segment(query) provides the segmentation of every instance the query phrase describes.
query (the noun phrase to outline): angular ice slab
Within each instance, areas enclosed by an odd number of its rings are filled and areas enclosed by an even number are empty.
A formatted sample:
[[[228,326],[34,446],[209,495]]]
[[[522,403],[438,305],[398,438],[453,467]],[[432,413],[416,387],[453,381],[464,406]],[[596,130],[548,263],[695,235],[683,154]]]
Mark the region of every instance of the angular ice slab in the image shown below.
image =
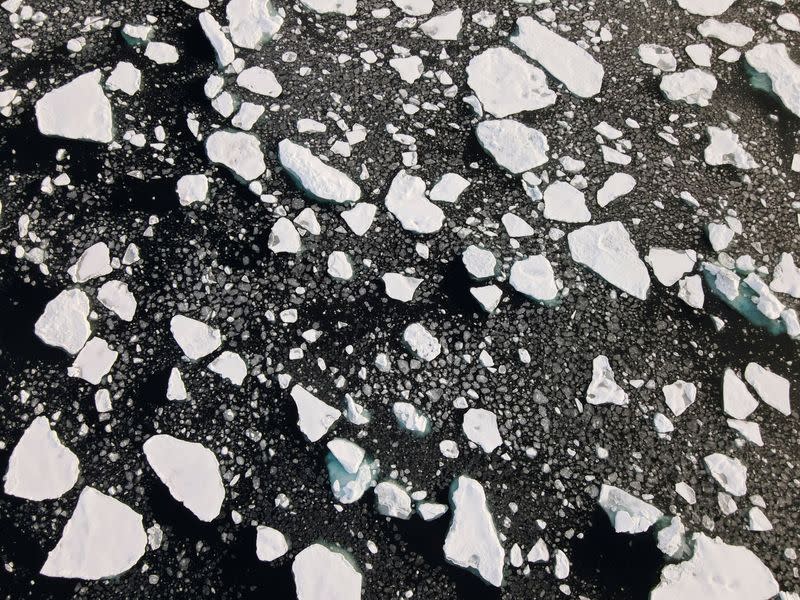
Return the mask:
[[[298,553],[294,560],[292,567],[297,596],[297,600],[360,600],[362,588],[362,576],[349,557],[337,548],[329,548],[321,544],[313,544]]]
[[[353,203],[358,201],[361,196],[361,190],[346,174],[330,166],[317,157],[307,148],[295,143],[288,139],[283,139],[278,145],[278,154],[281,164],[299,188],[313,199],[322,202],[331,202],[339,204]]]
[[[759,44],[745,53],[745,60],[751,74],[751,86],[775,94],[789,110],[800,117],[800,66],[790,58],[786,46],[780,42],[770,44]]]
[[[614,486],[603,484],[597,501],[606,513],[616,532],[633,534],[645,532],[657,522],[664,515],[659,509],[621,489]]]
[[[71,354],[77,354],[85,344],[91,334],[91,328],[88,319],[90,307],[88,298],[84,292],[76,288],[62,291],[55,298],[48,302],[42,314],[35,324],[35,333],[45,344],[61,348]]]
[[[478,124],[475,129],[477,139],[482,148],[492,157],[499,166],[514,174],[519,174],[545,164],[548,160],[547,153],[549,149],[547,139],[543,133],[511,119],[486,120]]]
[[[35,109],[39,131],[44,135],[106,143],[111,142],[113,137],[111,103],[105,95],[101,83],[101,71],[97,69],[77,77],[70,82],[45,94],[36,102]]]
[[[445,558],[450,563],[474,572],[493,586],[500,587],[502,583],[505,551],[500,542],[491,513],[488,508],[484,489],[478,481],[465,476],[460,476],[451,484],[450,501],[453,515],[444,545]]]

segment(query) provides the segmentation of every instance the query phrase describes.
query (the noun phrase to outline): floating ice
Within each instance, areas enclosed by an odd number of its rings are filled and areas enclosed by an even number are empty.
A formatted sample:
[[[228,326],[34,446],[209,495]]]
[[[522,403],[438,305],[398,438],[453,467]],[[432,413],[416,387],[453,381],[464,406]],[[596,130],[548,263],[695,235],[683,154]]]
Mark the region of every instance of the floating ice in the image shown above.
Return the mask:
[[[670,48],[656,44],[642,44],[638,46],[638,54],[641,61],[646,64],[657,68],[663,72],[672,72],[676,70],[677,62]]]
[[[444,213],[439,207],[428,200],[425,196],[425,182],[419,177],[409,174],[402,168],[394,177],[385,198],[386,207],[398,220],[403,228],[414,233],[425,234],[435,233],[441,229],[444,221]]]
[[[341,411],[329,405],[318,398],[299,385],[294,385],[290,393],[296,405],[298,413],[298,426],[309,441],[315,442],[325,435],[341,415]]]
[[[708,44],[702,43],[698,44],[693,44],[685,46],[685,51],[690,58],[697,66],[706,67],[711,67],[712,49]]]
[[[112,91],[120,90],[131,96],[137,93],[141,86],[141,71],[135,67],[132,63],[125,61],[119,61],[107,79],[105,83],[106,88]]]
[[[438,357],[441,351],[441,346],[437,338],[430,333],[426,328],[419,323],[412,323],[405,328],[403,335],[403,341],[417,358],[429,362]]]
[[[480,304],[484,311],[488,313],[493,313],[498,306],[502,298],[502,291],[497,285],[488,285],[486,286],[470,288],[470,293]]]
[[[462,261],[469,275],[477,281],[482,281],[494,277],[497,269],[497,262],[496,258],[492,252],[474,245],[469,245],[462,254]]]
[[[346,174],[326,164],[317,157],[307,148],[295,143],[288,139],[283,139],[278,145],[278,153],[281,164],[296,184],[308,195],[315,200],[340,204],[357,202],[361,196],[361,189]]]
[[[58,498],[71,489],[75,484],[79,475],[79,461],[77,456],[59,440],[58,435],[51,428],[47,418],[43,416],[35,418],[27,428],[15,446],[8,461],[8,466],[4,479],[4,490],[6,494],[34,501],[39,501]]]
[[[99,384],[104,376],[108,374],[118,357],[118,352],[111,350],[107,342],[99,337],[93,337],[84,346],[77,355],[72,364],[68,369],[68,375],[72,377],[78,377],[90,383],[95,385]]]
[[[75,578],[87,580],[96,580],[119,575],[134,566],[143,555],[146,549],[147,537],[142,522],[142,516],[120,501],[104,494],[91,487],[86,487],[82,491],[72,515],[65,526],[60,539],[54,549],[50,551],[40,573],[48,577]]]
[[[709,144],[704,151],[704,159],[706,163],[713,166],[722,165],[731,165],[741,169],[752,169],[757,167],[757,164],[750,154],[746,151],[740,143],[738,135],[729,130],[711,126],[707,130],[710,140]]]
[[[210,12],[204,11],[198,17],[201,28],[215,51],[218,63],[221,67],[225,67],[231,63],[236,57],[235,50],[232,44],[228,39],[219,24]]]
[[[91,334],[90,324],[88,320],[90,309],[89,300],[85,293],[78,289],[70,289],[61,292],[47,304],[42,314],[35,324],[35,333],[45,344],[61,348],[71,354],[77,354],[85,344]]]
[[[421,77],[423,72],[423,63],[421,58],[417,56],[403,57],[389,59],[389,65],[400,75],[401,79],[407,83],[413,83]]]
[[[795,264],[793,256],[785,251],[781,256],[779,263],[774,267],[773,278],[769,285],[770,289],[775,292],[788,294],[796,298],[800,298],[800,269]]]
[[[394,482],[385,481],[378,484],[374,489],[377,513],[390,517],[408,520],[411,516],[413,511],[411,499],[407,492]]]
[[[758,446],[763,446],[763,441],[761,435],[759,423],[734,419],[727,419],[726,421],[729,427],[737,431],[742,437]]]
[[[92,279],[104,276],[112,272],[110,260],[109,248],[105,242],[98,242],[86,249],[75,263],[67,271],[74,283],[83,283]]]
[[[101,71],[97,69],[77,77],[68,83],[45,94],[36,102],[35,109],[39,131],[45,135],[104,143],[111,142],[113,136],[112,125],[112,111],[110,102],[103,92],[101,84]]]
[[[643,533],[655,524],[663,515],[662,511],[625,491],[617,487],[604,484],[601,488],[598,503],[608,516],[617,533]]]
[[[542,538],[539,538],[529,551],[526,557],[527,561],[531,563],[548,562],[550,558],[550,554],[546,544]]]
[[[429,194],[431,201],[442,202],[455,203],[470,184],[470,182],[457,173],[445,173],[438,182],[434,185]]]
[[[476,573],[487,582],[499,588],[502,583],[505,551],[500,542],[491,514],[488,509],[485,493],[479,481],[461,475],[451,485],[450,499],[453,515],[444,545],[445,558],[450,563]]]
[[[459,8],[438,15],[426,21],[420,25],[420,30],[433,40],[452,41],[457,39],[463,24],[463,11]]]
[[[567,182],[557,181],[550,184],[545,190],[543,195],[544,203],[544,218],[570,223],[584,223],[591,220],[591,215],[586,206],[584,194]]]
[[[729,415],[737,419],[746,419],[758,406],[758,402],[751,394],[742,380],[730,369],[726,369],[723,378],[723,399],[724,411]]]
[[[356,205],[351,209],[340,213],[342,217],[355,235],[362,236],[368,231],[372,224],[377,212],[377,206],[370,203],[363,202]]]
[[[179,54],[176,47],[167,43],[155,41],[147,42],[147,44],[144,55],[157,64],[172,64],[178,62],[179,58]]]
[[[748,513],[748,530],[755,531],[761,532],[766,531],[771,531],[773,527],[770,521],[759,507],[751,507]]]
[[[278,530],[270,527],[258,525],[257,529],[256,540],[256,553],[259,560],[269,562],[276,560],[288,552],[289,546],[285,536]]]
[[[693,250],[677,251],[665,248],[652,247],[645,259],[647,263],[651,265],[653,272],[660,283],[668,287],[672,286],[676,283],[687,273],[691,272],[696,264],[697,256]]]
[[[685,538],[686,530],[680,517],[671,517],[668,524],[660,529],[657,534],[657,544],[659,549],[666,555],[674,559],[679,559],[688,555],[690,552]]]
[[[282,92],[282,87],[271,70],[257,66],[253,66],[245,69],[238,75],[236,81],[237,85],[254,93],[274,98],[279,96]]]
[[[694,383],[677,380],[672,384],[663,386],[662,390],[667,405],[676,417],[681,415],[696,400],[697,389]]]
[[[208,197],[208,178],[202,174],[193,174],[180,177],[176,186],[176,192],[181,206],[187,206],[197,202],[205,202]]]
[[[406,14],[412,16],[421,16],[429,14],[432,10],[434,5],[432,0],[392,0],[392,2]]]
[[[424,435],[428,433],[430,429],[430,420],[416,408],[413,404],[406,402],[395,402],[392,407],[393,413],[399,424],[405,429],[413,433],[420,435]]]
[[[463,432],[469,440],[479,446],[486,453],[491,453],[502,444],[502,440],[497,423],[497,416],[489,410],[483,409],[470,408],[464,415],[462,426]]]
[[[723,488],[727,492],[734,496],[744,496],[747,491],[746,486],[747,468],[738,459],[729,457],[720,453],[715,453],[704,457],[704,463],[712,476]]]
[[[187,392],[179,370],[173,367],[171,370],[168,382],[166,396],[168,400],[184,401],[188,398]]]
[[[430,502],[423,502],[417,505],[417,512],[424,521],[431,521],[439,518],[445,514],[448,510],[447,505]]]
[[[340,462],[332,448],[326,457],[326,464],[331,485],[331,490],[337,501],[343,504],[349,504],[358,501],[369,488],[375,486],[378,469],[377,461],[371,461],[364,456],[354,472],[350,472],[351,464],[346,467]],[[352,463],[357,457],[356,451],[347,451],[343,448],[335,446],[337,453],[342,460]],[[336,439],[328,444],[329,448],[332,443],[345,440]],[[361,449],[353,443],[356,448]]]
[[[211,327],[200,321],[181,315],[174,315],[170,322],[170,330],[175,340],[188,358],[195,360],[202,358],[215,351],[221,344],[221,335],[219,330]]]
[[[629,401],[627,393],[616,383],[613,371],[610,366],[608,359],[603,355],[598,355],[593,361],[593,366],[592,379],[586,391],[586,399],[587,403],[597,405],[604,404],[627,405]]]
[[[234,44],[242,48],[255,49],[271,39],[279,30],[283,23],[283,19],[278,13],[270,0],[230,0],[227,5],[226,12],[231,38]]]
[[[699,274],[682,278],[679,283],[679,288],[678,297],[691,307],[698,309],[702,309],[704,302],[704,295],[702,283],[702,279]]]
[[[347,472],[353,474],[357,473],[359,468],[363,461],[365,456],[365,451],[358,445],[348,440],[341,438],[337,438],[328,442],[327,446],[331,453]]]
[[[170,494],[203,521],[209,522],[218,516],[225,497],[225,490],[219,468],[219,463],[213,452],[200,444],[179,439],[169,435],[160,434],[151,437],[143,444],[143,450],[148,462],[161,481],[169,488]]]
[[[478,124],[475,129],[477,139],[482,148],[496,161],[498,165],[515,174],[524,172],[545,164],[548,160],[547,153],[549,149],[546,137],[539,130],[531,128],[511,119],[501,119],[484,121]]]
[[[554,77],[563,83],[575,95],[586,98],[594,96],[601,91],[604,74],[603,66],[581,47],[538,23],[529,15],[517,19],[515,28],[510,37],[510,41],[522,50],[533,60],[537,62]]]
[[[558,291],[552,266],[544,255],[536,255],[514,262],[510,271],[509,282],[515,290],[535,300],[546,302],[555,300],[558,295]]]
[[[629,194],[636,187],[636,179],[629,175],[624,173],[616,173],[611,175],[597,192],[597,202],[599,206],[604,207],[616,199]]]
[[[677,0],[678,5],[689,13],[702,16],[719,16],[729,9],[736,0]]]
[[[684,72],[669,74],[662,77],[660,88],[666,97],[672,101],[682,100],[688,104],[698,105],[703,107],[708,105],[717,87],[717,80],[714,75],[701,69],[691,69]]]
[[[722,22],[713,18],[709,18],[698,25],[697,30],[703,36],[709,38],[715,38],[731,46],[741,47],[751,43],[755,33],[751,28],[736,22]]]
[[[568,234],[568,243],[573,260],[585,265],[612,284],[635,297],[644,300],[650,285],[650,279],[646,266],[639,256],[624,225],[617,220],[601,224],[585,226]]]
[[[800,65],[793,61],[789,55],[786,46],[780,42],[773,44],[759,44],[745,53],[745,61],[753,73],[751,77],[751,86],[776,94],[789,111],[800,117]]]
[[[206,151],[210,160],[215,163],[221,164],[229,169],[237,176],[243,180],[247,181],[255,179],[262,175],[266,169],[264,158],[258,139],[252,135],[244,132],[216,131],[206,139]]]
[[[225,351],[218,356],[208,365],[208,369],[231,381],[234,385],[241,386],[247,374],[247,366],[245,362],[237,352]]]
[[[350,559],[337,549],[330,549],[320,544],[313,544],[298,553],[293,562],[292,567],[297,596],[297,600],[361,600],[362,576]],[[356,0],[352,0],[353,6]]]
[[[285,217],[280,217],[272,226],[268,239],[268,248],[275,253],[287,253],[294,254],[300,251],[301,247],[301,239],[299,233],[293,223]]]
[[[488,49],[471,59],[466,69],[468,77],[467,82],[474,92],[487,112],[496,117],[504,117],[525,111],[542,109],[556,102],[556,94],[548,88],[544,72],[507,48],[495,47]]]
[[[403,302],[409,302],[413,300],[414,294],[417,288],[423,281],[423,279],[414,277],[406,276],[399,273],[387,273],[382,276],[387,296],[393,299]]]
[[[534,229],[523,219],[512,213],[505,213],[501,219],[501,221],[509,237],[516,238],[532,236],[534,233]]]
[[[791,414],[790,397],[790,382],[785,378],[776,374],[756,363],[752,362],[747,365],[744,375],[747,381],[756,391],[761,399],[767,404],[778,411],[787,416]]]

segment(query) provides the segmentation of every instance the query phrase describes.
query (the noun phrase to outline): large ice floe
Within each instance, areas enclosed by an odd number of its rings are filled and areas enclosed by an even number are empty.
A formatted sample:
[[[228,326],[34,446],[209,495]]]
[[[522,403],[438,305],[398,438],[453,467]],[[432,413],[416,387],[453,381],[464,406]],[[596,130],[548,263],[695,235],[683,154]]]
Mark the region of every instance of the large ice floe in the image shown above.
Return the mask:
[[[800,65],[793,61],[789,55],[786,45],[782,43],[766,43],[756,45],[744,54],[746,63],[751,73],[751,84],[755,87],[775,94],[788,110],[800,117]]]
[[[361,600],[362,576],[350,558],[337,548],[329,548],[322,544],[316,543],[300,551],[295,557],[292,565],[292,569],[297,595],[297,600]]]
[[[106,143],[111,142],[113,135],[113,121],[111,103],[105,95],[101,84],[102,76],[100,70],[98,69],[79,76],[60,87],[47,92],[36,102],[35,111],[39,131],[44,135]]]

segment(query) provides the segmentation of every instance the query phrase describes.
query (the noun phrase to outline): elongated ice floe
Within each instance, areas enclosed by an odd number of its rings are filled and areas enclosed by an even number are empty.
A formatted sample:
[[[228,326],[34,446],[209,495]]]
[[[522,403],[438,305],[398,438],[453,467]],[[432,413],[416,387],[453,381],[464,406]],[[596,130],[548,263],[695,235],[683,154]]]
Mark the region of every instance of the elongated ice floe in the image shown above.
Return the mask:
[[[58,435],[51,428],[47,418],[40,415],[32,421],[15,446],[9,459],[7,472],[4,477],[4,490],[6,494],[35,501],[58,498],[71,489],[76,483],[79,473],[79,461],[77,456],[59,440]]]
[[[221,27],[211,13],[204,11],[198,17],[199,22],[202,29],[208,39],[216,54],[219,66],[225,67],[231,63],[236,57],[235,50],[232,43],[228,39]]]
[[[662,511],[650,504],[617,487],[604,484],[601,488],[598,503],[606,513],[617,533],[641,533],[646,531],[656,523],[663,515]]]
[[[254,66],[245,69],[238,75],[236,81],[237,85],[254,93],[265,96],[274,98],[280,96],[282,92],[282,87],[272,71],[259,66]]]
[[[82,283],[108,274],[112,272],[109,248],[105,242],[97,242],[85,250],[74,264],[69,267],[67,271],[74,283]]]
[[[72,515],[65,526],[60,539],[54,549],[50,551],[40,573],[49,577],[73,578],[95,580],[119,575],[134,566],[144,554],[147,542],[147,536],[142,523],[142,516],[122,502],[91,487],[86,487],[82,491]]]
[[[789,380],[763,367],[757,363],[752,362],[747,365],[744,375],[747,381],[756,391],[761,399],[768,405],[787,416],[791,414],[790,395],[790,384]]]
[[[722,486],[725,491],[734,496],[744,496],[747,492],[746,482],[747,474],[747,468],[739,459],[729,457],[721,453],[715,453],[704,457],[704,462],[708,470],[714,479]]]
[[[451,484],[450,499],[452,511],[452,518],[444,545],[445,559],[452,564],[470,570],[492,585],[498,587],[502,586],[505,551],[499,539],[492,516],[488,508],[484,489],[478,481],[465,476],[460,476]]]
[[[613,201],[632,192],[636,185],[636,181],[634,177],[624,173],[613,173],[605,182],[602,187],[598,190],[596,198],[599,206],[604,207]]]
[[[83,291],[78,289],[62,290],[62,292],[47,304],[42,314],[35,324],[35,333],[45,344],[61,348],[71,354],[77,354],[85,344],[91,334],[91,328],[88,319],[90,310],[89,299]]]
[[[488,49],[471,59],[466,69],[468,77],[467,82],[480,101],[485,111],[496,117],[504,117],[525,111],[540,109],[555,104],[556,94],[547,87],[547,79],[544,72],[507,48],[495,47]]]
[[[229,169],[242,180],[249,181],[257,178],[265,172],[266,167],[258,139],[252,135],[244,132],[216,131],[206,139],[206,151],[209,158],[212,162],[221,164]]]
[[[118,357],[118,352],[111,349],[108,343],[100,337],[94,337],[88,341],[77,355],[73,363],[68,369],[68,375],[72,377],[78,377],[86,381],[95,385],[99,384],[104,376],[108,374]]]
[[[179,439],[170,435],[160,434],[151,437],[144,443],[143,450],[148,462],[159,478],[169,489],[171,495],[185,506],[201,520],[209,522],[218,516],[225,497],[225,490],[219,468],[219,463],[213,452],[200,444]]]
[[[575,95],[586,98],[594,96],[601,91],[604,74],[604,67],[584,49],[535,21],[532,17],[526,16],[517,19],[515,28],[510,37],[510,41],[538,63],[554,77],[560,81]]]
[[[430,201],[425,195],[425,183],[423,179],[409,174],[402,168],[394,177],[385,198],[385,206],[398,220],[404,229],[413,233],[424,234],[431,234],[440,230],[444,222],[444,213],[440,207]]]
[[[110,102],[103,92],[100,69],[97,69],[77,77],[68,83],[45,94],[36,102],[35,109],[39,131],[44,135],[106,143],[111,142],[113,135],[113,116]]]
[[[668,564],[662,570],[660,583],[651,591],[650,600],[768,600],[778,594],[779,586],[771,572],[757,556],[745,547],[725,544],[720,538],[712,539],[702,533],[694,533],[690,542],[693,552],[689,560],[675,564]]]
[[[325,163],[317,157],[307,148],[295,143],[288,139],[283,139],[278,145],[278,154],[281,164],[299,188],[313,199],[323,202],[330,202],[341,204],[357,202],[361,196],[361,189],[347,175]]]
[[[357,5],[357,0],[301,0],[301,4],[305,7],[317,13],[322,14],[333,13],[347,16],[351,16],[355,14]]]
[[[712,98],[713,94],[717,87],[717,80],[714,75],[704,70],[695,68],[686,71],[664,75],[660,84],[660,89],[670,101],[683,101],[690,105],[707,106]]]
[[[174,315],[170,322],[170,330],[175,340],[188,358],[195,360],[202,358],[215,351],[221,344],[221,335],[219,330],[211,327],[201,321],[190,318],[183,315]]]
[[[313,544],[298,553],[293,562],[292,567],[297,596],[297,600],[360,600],[362,589],[362,576],[350,558],[337,548],[329,548],[321,544]]]
[[[242,48],[255,49],[272,38],[279,30],[283,23],[283,18],[279,14],[270,0],[230,0],[226,7],[226,12],[231,38],[234,44]]]
[[[742,420],[747,418],[758,407],[758,403],[742,380],[730,369],[726,369],[723,378],[723,407],[725,412],[734,418]]]
[[[759,44],[745,53],[745,61],[752,72],[751,83],[754,87],[776,94],[789,111],[800,117],[800,65],[793,61],[789,55],[786,46],[780,42],[770,44]]]
[[[532,128],[510,119],[487,120],[478,124],[475,129],[477,139],[482,148],[493,158],[498,165],[515,174],[521,173],[545,164],[548,160],[547,153],[549,149],[547,139],[543,133],[536,129]]]
[[[341,415],[341,411],[329,405],[318,398],[299,385],[294,385],[290,393],[296,405],[298,413],[298,426],[309,441],[315,442],[325,435]]]
[[[641,300],[645,300],[650,284],[650,278],[646,267],[633,244],[627,231],[620,221],[612,221],[602,224],[585,226],[568,234],[568,243],[573,260],[585,265],[609,282],[624,291]]]

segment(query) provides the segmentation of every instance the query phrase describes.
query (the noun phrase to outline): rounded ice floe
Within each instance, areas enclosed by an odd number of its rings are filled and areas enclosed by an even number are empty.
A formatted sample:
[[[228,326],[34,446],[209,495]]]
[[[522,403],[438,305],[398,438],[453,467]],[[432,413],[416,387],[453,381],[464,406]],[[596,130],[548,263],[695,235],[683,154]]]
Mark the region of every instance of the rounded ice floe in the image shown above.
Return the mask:
[[[790,382],[785,378],[769,370],[754,362],[750,362],[747,366],[744,373],[746,381],[755,389],[759,396],[765,403],[787,416],[791,415],[790,396]]]
[[[393,413],[399,424],[406,430],[419,435],[426,435],[430,429],[430,422],[429,418],[420,412],[413,404],[406,402],[395,402],[392,407]]]
[[[576,96],[587,98],[594,96],[601,91],[604,74],[603,66],[585,50],[576,44],[562,37],[547,27],[539,23],[528,15],[517,19],[515,28],[510,37],[510,41],[524,52],[530,58],[539,64],[554,77],[560,81]]]
[[[558,288],[556,284],[552,265],[544,255],[536,255],[515,262],[512,266],[510,271],[509,282],[515,290],[535,300],[546,302],[555,300],[558,295]]]
[[[112,91],[120,90],[131,96],[135,94],[139,91],[141,84],[141,71],[135,67],[132,63],[125,61],[119,61],[116,66],[107,79],[105,83],[106,88]]]
[[[643,533],[652,527],[663,515],[662,511],[642,500],[617,487],[604,484],[601,488],[598,503],[606,513],[617,533]]]
[[[549,149],[547,138],[539,130],[532,128],[510,119],[485,120],[476,126],[475,131],[477,139],[482,148],[493,158],[498,165],[515,174],[519,174],[545,164],[548,160],[547,153]]]
[[[785,45],[781,43],[774,43],[770,44],[758,44],[745,53],[745,60],[748,66],[759,77],[751,77],[751,85],[775,94],[789,110],[797,116],[800,116],[800,66],[792,60]]]
[[[642,44],[638,46],[638,54],[641,61],[646,64],[657,68],[663,72],[671,72],[675,71],[677,65],[676,60],[670,48],[656,44]]]
[[[127,284],[121,281],[116,280],[112,280],[103,284],[99,289],[97,295],[98,300],[107,308],[112,311],[121,319],[128,322],[132,321],[134,315],[137,307],[137,302],[134,296],[130,291]]]
[[[357,202],[361,196],[361,189],[346,174],[328,165],[318,158],[307,148],[295,143],[288,139],[283,139],[278,146],[278,156],[281,164],[300,189],[314,200],[342,204]]]
[[[424,521],[431,521],[439,518],[445,514],[448,510],[447,505],[430,502],[423,502],[417,505],[417,512]]]
[[[795,298],[800,298],[800,269],[796,265],[791,253],[783,252],[778,263],[775,267],[773,273],[773,278],[769,285],[770,289],[774,292],[788,294]]]
[[[52,430],[46,417],[40,416],[32,421],[15,446],[8,461],[8,466],[4,479],[4,490],[6,494],[35,501],[58,498],[71,489],[75,484],[79,475],[79,461],[77,456],[68,448],[61,443],[57,434]]]
[[[172,64],[178,62],[179,58],[179,54],[176,47],[168,43],[156,41],[152,41],[147,43],[144,54],[148,58],[157,64]]]
[[[75,264],[69,267],[67,271],[74,283],[82,283],[108,274],[112,272],[109,248],[105,242],[97,242],[85,250],[78,259]]]
[[[772,598],[778,594],[780,587],[771,572],[758,557],[745,547],[725,544],[720,538],[712,539],[701,533],[694,533],[689,543],[693,551],[690,559],[679,563],[667,565],[662,569],[660,583],[651,591],[650,600],[698,599],[709,600],[748,600]]]
[[[106,143],[111,142],[113,137],[111,105],[101,86],[101,73],[99,69],[95,70],[77,77],[66,84],[43,95],[35,104],[36,119],[39,130],[44,135]]]
[[[391,298],[403,302],[408,302],[412,301],[417,288],[423,281],[423,279],[404,275],[399,273],[385,273],[382,277],[385,287],[386,294]]]
[[[467,438],[472,442],[481,447],[484,452],[491,453],[502,444],[502,438],[499,431],[497,423],[497,417],[491,410],[471,408],[464,415],[462,429]]]
[[[544,72],[507,48],[495,47],[488,49],[471,59],[466,69],[468,77],[467,82],[480,101],[485,111],[493,116],[501,118],[521,112],[544,108],[555,103],[557,95],[547,87],[547,80]]]
[[[54,549],[50,551],[40,573],[48,577],[72,578],[95,580],[116,576],[126,571],[136,564],[146,551],[147,536],[142,523],[142,516],[122,502],[91,487],[86,487],[82,491],[72,515],[65,526],[60,539]]]
[[[702,16],[718,16],[724,13],[737,0],[677,0],[678,5],[683,9],[692,14]]]
[[[344,281],[348,281],[352,278],[354,273],[352,264],[347,254],[341,251],[334,251],[329,254],[327,262],[327,272],[332,277]]]
[[[181,206],[187,206],[197,202],[205,202],[208,197],[208,191],[209,185],[208,178],[203,174],[191,174],[180,177],[177,182],[176,191]]]
[[[394,482],[385,481],[378,484],[374,489],[377,513],[385,516],[407,520],[411,517],[413,511],[411,498],[407,492]]]
[[[457,39],[462,27],[463,21],[463,11],[459,8],[454,9],[431,18],[420,25],[420,30],[431,39],[445,41],[453,41]]]
[[[93,337],[83,347],[74,360],[72,365],[68,369],[68,375],[71,377],[78,377],[86,381],[95,385],[99,384],[104,376],[108,374],[118,357],[118,352],[111,349],[106,341],[98,337]]]
[[[236,81],[237,85],[257,94],[274,98],[279,96],[282,92],[282,87],[271,70],[258,66],[254,66],[243,70],[237,77]]]
[[[614,200],[630,193],[636,187],[636,179],[629,175],[624,173],[613,173],[606,181],[597,193],[596,199],[599,206],[604,207]]]
[[[747,468],[742,462],[735,458],[731,458],[721,453],[715,453],[704,457],[704,463],[712,476],[723,488],[727,492],[734,496],[744,496],[747,492],[746,484],[747,472]]]
[[[362,588],[362,575],[347,556],[337,549],[330,549],[320,544],[314,544],[299,552],[293,561],[292,568],[297,596],[297,600],[360,600]]]
[[[170,330],[175,340],[188,358],[195,360],[202,358],[215,351],[221,344],[221,335],[219,330],[211,327],[200,321],[181,315],[174,315],[170,322]]]
[[[36,322],[34,332],[45,344],[61,348],[71,354],[77,354],[85,344],[91,334],[91,328],[88,319],[90,307],[88,298],[84,292],[78,289],[70,289],[61,292],[47,304],[42,314]]]
[[[489,279],[496,275],[497,267],[497,262],[496,258],[492,252],[474,245],[469,245],[463,252],[461,257],[464,265],[469,275],[477,281],[481,281]]]
[[[429,362],[438,357],[441,351],[441,346],[437,338],[430,333],[426,328],[419,323],[412,323],[405,328],[403,335],[403,341],[415,356],[420,359]]]
[[[370,228],[377,212],[377,206],[370,203],[363,202],[358,204],[351,209],[342,212],[341,216],[353,233],[358,236],[363,236]]]
[[[247,374],[247,365],[238,353],[228,351],[224,351],[218,356],[208,365],[208,369],[220,375],[235,385],[241,386]]]
[[[170,494],[203,521],[209,522],[218,516],[225,497],[225,490],[219,468],[219,463],[213,452],[200,444],[179,439],[169,435],[161,434],[150,437],[143,445],[143,450],[149,464],[161,481],[169,488]]]
[[[284,555],[288,552],[289,546],[285,536],[278,530],[270,527],[258,525],[257,529],[256,540],[256,553],[259,560],[267,562],[271,562]]]
[[[280,29],[283,23],[283,19],[279,14],[270,0],[230,0],[226,7],[226,14],[229,25],[230,36],[234,44],[242,48],[255,49],[272,38]]]
[[[570,223],[584,223],[591,220],[591,214],[586,206],[584,193],[569,184],[561,181],[557,181],[550,184],[544,191],[543,195],[544,205],[544,218]]]
[[[603,355],[598,355],[593,361],[593,366],[592,379],[586,391],[586,399],[587,403],[595,405],[607,404],[622,405],[627,405],[629,401],[627,393],[616,383],[613,371],[607,358]]]
[[[298,412],[298,426],[309,441],[315,442],[325,435],[341,415],[341,411],[329,405],[318,398],[299,385],[294,385],[290,393],[294,401]]]
[[[662,387],[662,391],[665,398],[665,402],[675,416],[680,416],[690,406],[694,403],[696,399],[697,389],[694,383],[678,380],[671,384]]]
[[[660,89],[669,100],[674,101],[681,100],[691,105],[707,106],[710,101],[717,86],[717,80],[714,75],[701,69],[692,69],[688,71],[664,75],[660,84]]]
[[[500,541],[491,513],[488,508],[484,489],[478,481],[461,475],[451,485],[450,500],[453,514],[443,549],[447,562],[476,573],[485,581],[494,586],[498,587],[502,586],[505,551]]]
[[[444,214],[442,210],[425,197],[425,182],[419,177],[408,174],[405,169],[401,169],[394,177],[385,198],[385,206],[397,219],[405,230],[420,234],[431,234],[440,230],[444,222]]]
[[[287,253],[294,254],[300,251],[301,247],[301,239],[299,234],[293,223],[285,217],[280,217],[273,225],[270,231],[268,242],[268,248],[275,253]]]
[[[668,287],[673,285],[679,281],[685,274],[691,272],[696,264],[697,256],[693,250],[677,251],[665,248],[654,247],[649,250],[645,260],[652,268],[654,274],[660,283]]]
[[[242,180],[249,181],[257,178],[265,172],[266,167],[258,139],[249,133],[218,130],[211,134],[206,141],[206,151],[209,158],[212,162],[221,164],[226,167]]]

